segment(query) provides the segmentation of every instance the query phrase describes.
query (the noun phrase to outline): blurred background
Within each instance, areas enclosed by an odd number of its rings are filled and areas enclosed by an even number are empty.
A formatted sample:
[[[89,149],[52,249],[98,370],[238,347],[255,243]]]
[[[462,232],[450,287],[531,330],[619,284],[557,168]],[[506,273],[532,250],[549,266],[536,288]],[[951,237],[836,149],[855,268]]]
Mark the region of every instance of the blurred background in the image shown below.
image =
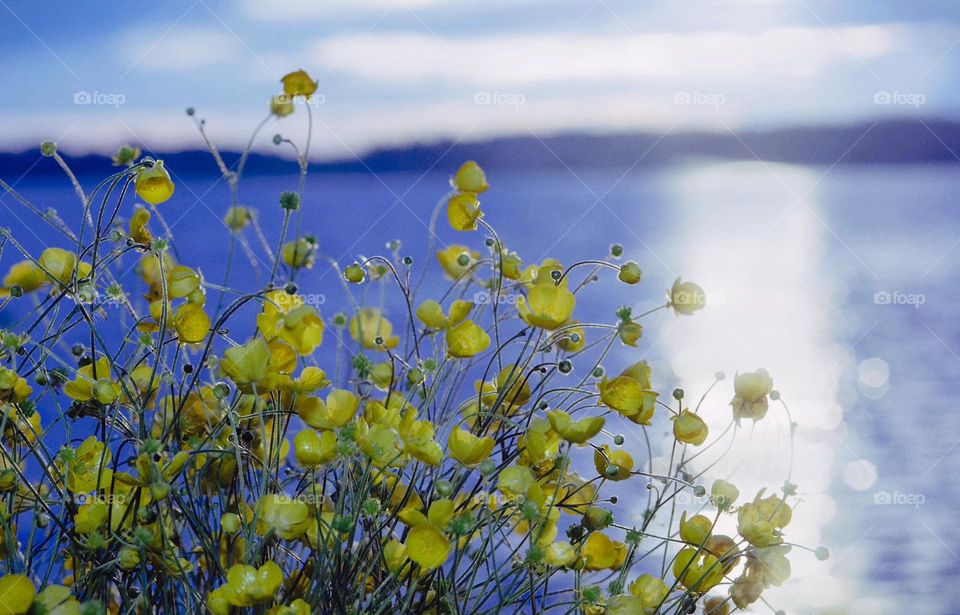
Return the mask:
[[[325,253],[345,264],[399,237],[415,256],[426,250],[428,219],[452,172],[467,158],[484,166],[492,187],[483,200],[488,218],[528,263],[550,256],[600,259],[614,241],[645,269],[642,289],[610,290],[636,311],[655,306],[678,275],[696,281],[708,291],[708,309],[689,319],[657,314],[638,350],[611,357],[611,367],[646,357],[662,392],[680,385],[698,398],[720,369],[728,376],[702,409],[712,426],[726,425],[734,373],[767,368],[796,422],[794,478],[802,500],[787,533],[797,543],[832,550],[826,563],[795,549],[794,582],[770,595],[770,603],[788,613],[960,613],[960,529],[955,521],[960,497],[960,433],[955,405],[960,395],[960,328],[954,311],[960,267],[960,5],[954,1],[622,0],[462,2],[458,0],[305,0],[171,1],[144,6],[111,1],[60,3],[0,0],[0,177],[36,204],[76,219],[78,206],[70,183],[37,146],[52,139],[88,187],[111,171],[109,155],[125,142],[166,158],[178,191],[163,208],[186,262],[198,262],[210,280],[221,276],[228,191],[185,108],[192,107],[227,160],[235,160],[260,122],[240,201],[261,210],[268,237],[279,225],[276,195],[297,185],[292,149],[272,144],[276,133],[302,144],[312,130],[304,220]],[[744,496],[782,486],[790,420],[774,410],[730,456]],[[271,118],[268,103],[282,75],[301,67],[319,81],[318,93],[288,118]],[[33,250],[52,240],[9,195],[2,194],[0,217]],[[320,264],[300,281],[302,292],[335,292],[329,266]],[[480,241],[443,229],[443,243]],[[0,313],[0,327],[15,321],[17,315]]]

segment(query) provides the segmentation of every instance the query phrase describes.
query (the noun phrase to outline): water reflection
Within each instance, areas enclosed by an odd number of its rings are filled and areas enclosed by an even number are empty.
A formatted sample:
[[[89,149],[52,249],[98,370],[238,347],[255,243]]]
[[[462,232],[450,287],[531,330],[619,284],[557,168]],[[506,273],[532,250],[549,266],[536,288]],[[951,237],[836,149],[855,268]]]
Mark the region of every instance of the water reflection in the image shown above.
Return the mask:
[[[790,541],[815,547],[828,543],[821,532],[838,510],[831,493],[831,473],[837,448],[844,446],[837,434],[844,417],[837,397],[840,375],[849,362],[848,353],[838,344],[834,327],[842,286],[832,276],[824,245],[830,230],[822,223],[817,200],[818,171],[805,168],[738,163],[691,167],[673,182],[676,192],[671,200],[677,204],[675,235],[686,247],[675,262],[688,278],[706,282],[709,308],[666,332],[660,344],[667,348],[671,367],[691,395],[707,390],[717,369],[725,370],[726,378],[704,404],[701,413],[717,434],[730,422],[733,373],[767,368],[796,422],[792,481],[798,484],[801,499],[787,533]],[[754,426],[745,421],[728,455],[709,471],[708,478],[733,478],[745,499],[762,489],[780,490],[789,471],[790,422],[781,405],[773,402],[766,418]],[[792,613],[816,611],[849,602],[855,594],[850,582],[850,561],[821,563],[810,553],[795,548],[791,556],[794,582],[765,594],[772,605]],[[869,466],[851,469],[851,480],[864,488],[871,486]],[[870,364],[865,371],[868,383],[879,385],[878,366]],[[736,519],[729,518],[721,529],[732,530]]]

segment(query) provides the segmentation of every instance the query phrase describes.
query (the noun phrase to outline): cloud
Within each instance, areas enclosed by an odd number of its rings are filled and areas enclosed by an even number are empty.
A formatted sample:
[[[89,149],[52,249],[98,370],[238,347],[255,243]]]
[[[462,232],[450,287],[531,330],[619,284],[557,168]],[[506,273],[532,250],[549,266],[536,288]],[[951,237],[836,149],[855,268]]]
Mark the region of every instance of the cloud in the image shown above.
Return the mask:
[[[236,60],[238,54],[242,51],[240,42],[231,34],[223,30],[213,29],[183,28],[175,26],[168,31],[142,30],[128,33],[122,36],[120,42],[121,56],[130,66],[130,70],[143,69],[173,71],[187,71],[213,65],[225,64]]]
[[[448,7],[464,3],[464,0],[243,0],[241,8],[251,18],[262,21],[277,22],[292,22],[325,18],[341,18],[361,12],[371,13],[385,13],[393,10],[430,8],[435,7]]]
[[[574,34],[570,36],[538,35],[444,36],[416,33],[372,33],[362,37],[338,36],[319,41],[313,47],[313,57],[324,67],[378,81],[423,81],[441,79],[457,83],[492,84],[526,84],[539,82],[625,80],[741,79],[771,76],[792,78],[816,76],[835,64],[861,61],[890,52],[896,33],[892,27],[867,26],[832,29],[777,27],[761,35],[731,31],[631,34],[612,36]]]

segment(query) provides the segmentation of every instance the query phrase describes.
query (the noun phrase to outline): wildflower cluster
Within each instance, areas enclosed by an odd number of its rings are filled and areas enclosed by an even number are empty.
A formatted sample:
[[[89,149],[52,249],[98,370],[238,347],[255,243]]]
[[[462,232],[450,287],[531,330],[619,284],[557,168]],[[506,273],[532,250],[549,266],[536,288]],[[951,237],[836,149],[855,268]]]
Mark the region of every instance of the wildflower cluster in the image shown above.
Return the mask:
[[[708,443],[711,428],[678,389],[669,401],[658,393],[651,366],[641,360],[604,369],[614,346],[637,347],[643,335],[641,319],[665,311],[688,317],[706,305],[701,287],[678,279],[660,306],[643,315],[610,306],[610,322],[580,322],[577,304],[605,299],[590,293],[601,274],[631,286],[641,282],[642,270],[615,246],[608,259],[565,264],[553,257],[529,264],[505,246],[481,209],[488,178],[476,162],[463,163],[433,213],[478,246],[448,244],[432,254],[446,281],[422,285],[395,241],[388,254],[341,264],[321,253],[319,239],[299,232],[310,150],[278,135],[273,142],[294,147],[300,172],[299,189],[279,194],[282,236],[270,243],[258,226],[259,211],[241,204],[238,190],[249,149],[230,167],[210,145],[232,196],[222,209],[230,243],[224,280],[207,281],[199,264],[182,263],[162,212],[177,207],[174,177],[163,164],[125,145],[114,159],[122,169],[86,193],[76,184],[83,208],[78,231],[1,184],[55,232],[59,243],[33,255],[8,229],[0,237],[0,256],[16,255],[2,280],[0,308],[22,316],[2,335],[0,378],[0,558],[0,613],[270,613],[502,613],[552,611],[594,614],[727,613],[759,601],[766,587],[782,585],[791,572],[784,532],[791,520],[795,486],[747,500],[725,479],[707,484],[691,462],[695,454],[736,433],[735,421],[764,419],[776,394],[766,371],[736,375],[730,429]],[[320,262],[336,271],[347,311],[324,315],[296,286]],[[318,87],[306,72],[287,74],[267,117],[284,118]],[[230,277],[236,246],[255,264],[262,256],[272,265],[268,280],[251,289]],[[632,491],[648,499],[642,522],[618,517],[617,500]],[[644,465],[656,448],[670,451],[671,466],[661,475]],[[677,513],[679,494],[705,495],[695,514]],[[672,437],[663,442],[651,427],[655,420],[672,421]],[[735,517],[737,532],[727,536],[716,530],[719,519]],[[480,289],[493,298],[480,305],[466,299]],[[644,440],[618,434],[627,425]],[[134,264],[136,279],[123,275]]]

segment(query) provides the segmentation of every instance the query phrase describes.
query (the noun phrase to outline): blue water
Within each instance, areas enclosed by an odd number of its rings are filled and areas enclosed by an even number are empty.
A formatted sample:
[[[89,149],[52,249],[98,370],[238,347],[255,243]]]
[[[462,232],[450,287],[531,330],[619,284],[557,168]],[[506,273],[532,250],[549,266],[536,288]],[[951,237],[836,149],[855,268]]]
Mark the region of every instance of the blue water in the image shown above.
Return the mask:
[[[649,324],[641,353],[653,362],[664,391],[694,372],[709,379],[717,368],[733,373],[771,364],[781,365],[774,381],[786,400],[797,400],[800,443],[797,462],[810,484],[795,518],[810,510],[809,537],[830,548],[834,556],[822,564],[803,553],[794,553],[799,590],[779,593],[788,612],[817,612],[838,607],[849,613],[960,613],[960,526],[955,522],[960,496],[960,422],[956,414],[960,377],[960,323],[955,319],[960,268],[960,169],[955,165],[815,168],[705,163],[665,169],[495,172],[482,206],[504,241],[530,263],[551,254],[566,262],[604,256],[610,243],[620,242],[645,271],[642,287],[603,286],[605,305],[655,306],[677,274],[723,292],[720,320],[659,318]],[[403,239],[402,252],[422,263],[431,211],[446,187],[448,169],[427,174],[329,175],[309,177],[302,227],[318,237],[321,251],[345,265],[363,255],[383,254],[386,240]],[[189,178],[179,181],[175,198],[160,208],[175,234],[178,253],[186,264],[200,264],[208,281],[222,280],[227,234],[220,221],[229,201],[224,183]],[[296,177],[247,177],[241,188],[241,203],[260,209],[265,236],[275,239],[279,226],[278,192],[296,188]],[[66,181],[27,178],[16,189],[43,209],[55,206],[69,222],[78,216],[76,197]],[[51,235],[6,195],[0,198],[3,221],[31,251],[51,243]],[[330,268],[320,262],[298,280],[300,292],[324,295],[323,315],[345,308]],[[252,284],[265,272],[247,264],[241,253],[235,262],[233,284]],[[440,219],[439,242],[479,245],[480,237],[451,231]],[[762,332],[771,317],[775,334],[761,333],[738,351],[728,342]],[[580,317],[608,320],[613,316],[584,305]],[[16,307],[0,315],[0,327],[18,316]],[[790,376],[816,367],[817,379]],[[2,262],[4,271],[14,257],[5,250]]]

